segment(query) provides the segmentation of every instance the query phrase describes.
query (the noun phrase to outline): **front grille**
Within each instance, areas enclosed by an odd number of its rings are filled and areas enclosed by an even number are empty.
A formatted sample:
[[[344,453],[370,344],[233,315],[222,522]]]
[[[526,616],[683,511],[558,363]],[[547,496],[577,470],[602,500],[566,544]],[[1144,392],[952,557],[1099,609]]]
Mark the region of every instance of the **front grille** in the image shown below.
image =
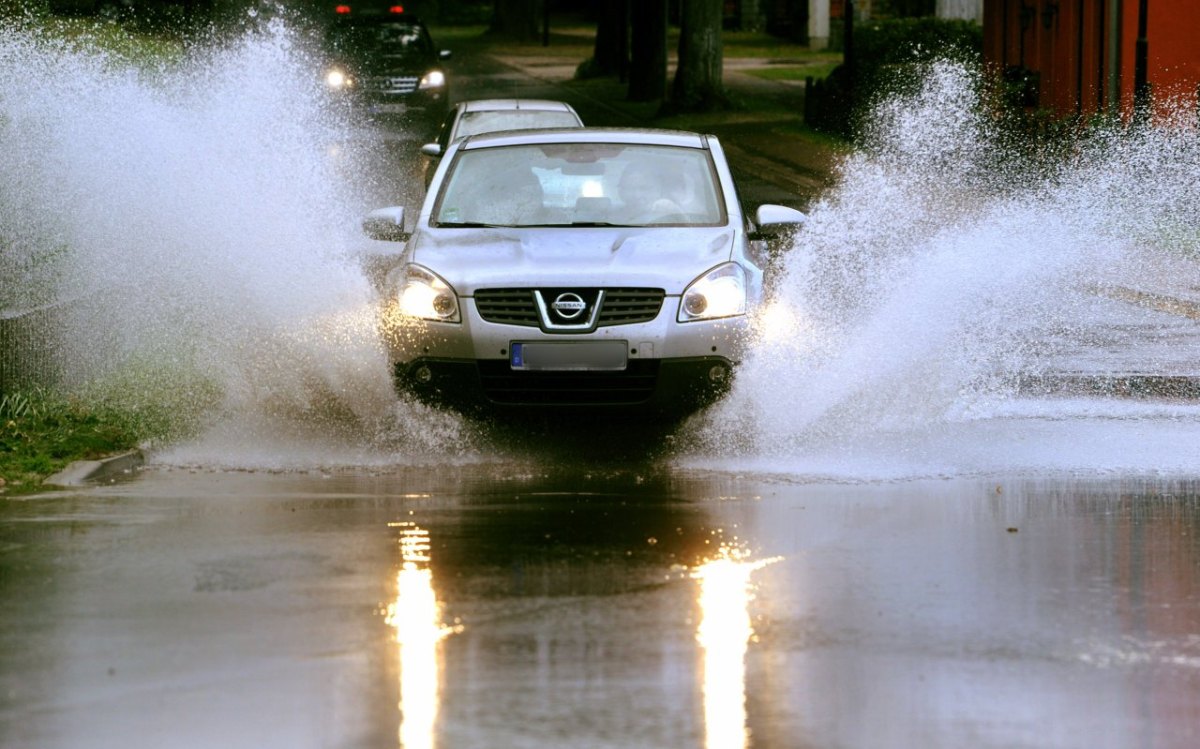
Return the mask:
[[[532,290],[526,289],[492,289],[475,291],[475,303],[480,316],[487,322],[535,327],[539,325],[538,314]]]
[[[665,297],[665,291],[661,289],[627,288],[606,289],[603,304],[598,316],[597,326],[610,326],[641,323],[656,319]],[[533,289],[484,289],[475,292],[475,303],[480,316],[487,322],[534,327],[538,327],[541,323]],[[595,289],[578,289],[586,295],[594,293]]]
[[[626,370],[619,372],[533,372],[512,370],[508,362],[486,360],[478,362],[481,383],[486,397],[495,403],[507,405],[552,406],[602,406],[635,405],[646,402],[653,396],[658,380],[659,360],[630,360]]]
[[[619,288],[607,290],[603,306],[600,313],[598,324],[602,326],[640,323],[655,319],[659,313],[665,294],[662,289]]]
[[[370,94],[409,94],[417,89],[419,78],[415,76],[373,76],[365,78],[362,82],[363,91]]]

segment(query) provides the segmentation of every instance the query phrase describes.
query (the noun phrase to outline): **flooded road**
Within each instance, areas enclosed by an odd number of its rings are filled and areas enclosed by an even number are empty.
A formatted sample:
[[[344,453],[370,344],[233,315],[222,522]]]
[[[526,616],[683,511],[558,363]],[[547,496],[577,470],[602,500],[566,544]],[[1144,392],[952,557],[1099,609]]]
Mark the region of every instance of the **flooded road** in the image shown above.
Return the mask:
[[[1195,481],[975,479],[834,483],[658,467],[562,469],[535,463],[484,463],[282,473],[151,467],[130,483],[8,501],[0,506],[0,651],[0,743],[12,747],[143,746],[204,747],[874,747],[1191,747],[1200,735],[1200,493]]]

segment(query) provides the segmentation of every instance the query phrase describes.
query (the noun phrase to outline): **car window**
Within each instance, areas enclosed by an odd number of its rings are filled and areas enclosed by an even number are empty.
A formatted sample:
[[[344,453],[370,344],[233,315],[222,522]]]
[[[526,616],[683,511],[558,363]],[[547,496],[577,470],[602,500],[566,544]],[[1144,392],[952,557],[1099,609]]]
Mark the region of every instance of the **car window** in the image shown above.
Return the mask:
[[[430,220],[437,226],[488,225],[521,226],[546,225],[707,226],[723,225],[728,221],[710,153],[704,149],[655,145],[576,143],[559,143],[459,150],[443,184]]]
[[[338,54],[357,59],[369,59],[376,56],[423,58],[433,54],[432,42],[424,26],[407,22],[366,22],[337,24],[330,30],[330,45]]]
[[[458,128],[452,139],[456,139],[486,132],[515,129],[570,127],[580,126],[580,121],[573,113],[564,111],[529,110],[496,110],[486,111],[465,112],[459,121]]]

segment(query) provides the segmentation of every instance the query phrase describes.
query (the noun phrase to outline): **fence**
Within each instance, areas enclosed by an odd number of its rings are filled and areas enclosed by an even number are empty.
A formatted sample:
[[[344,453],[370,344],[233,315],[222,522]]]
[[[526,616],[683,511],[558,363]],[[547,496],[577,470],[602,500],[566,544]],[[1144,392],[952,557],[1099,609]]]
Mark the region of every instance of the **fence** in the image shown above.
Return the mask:
[[[61,325],[61,309],[56,306],[49,306],[25,312],[11,312],[0,310],[0,395],[36,385],[53,385],[59,383],[62,376],[61,363],[58,356]]]

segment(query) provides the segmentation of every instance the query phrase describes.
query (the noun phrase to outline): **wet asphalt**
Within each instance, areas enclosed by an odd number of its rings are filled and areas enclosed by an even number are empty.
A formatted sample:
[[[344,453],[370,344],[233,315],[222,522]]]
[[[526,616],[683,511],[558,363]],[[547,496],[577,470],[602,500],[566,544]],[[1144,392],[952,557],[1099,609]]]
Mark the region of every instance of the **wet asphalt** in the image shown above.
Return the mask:
[[[487,462],[467,465],[281,473],[151,467],[110,486],[7,500],[0,507],[0,696],[0,744],[15,747],[878,747],[1188,747],[1200,736],[1200,491],[1194,481],[942,480],[853,485],[643,466],[573,468]]]

